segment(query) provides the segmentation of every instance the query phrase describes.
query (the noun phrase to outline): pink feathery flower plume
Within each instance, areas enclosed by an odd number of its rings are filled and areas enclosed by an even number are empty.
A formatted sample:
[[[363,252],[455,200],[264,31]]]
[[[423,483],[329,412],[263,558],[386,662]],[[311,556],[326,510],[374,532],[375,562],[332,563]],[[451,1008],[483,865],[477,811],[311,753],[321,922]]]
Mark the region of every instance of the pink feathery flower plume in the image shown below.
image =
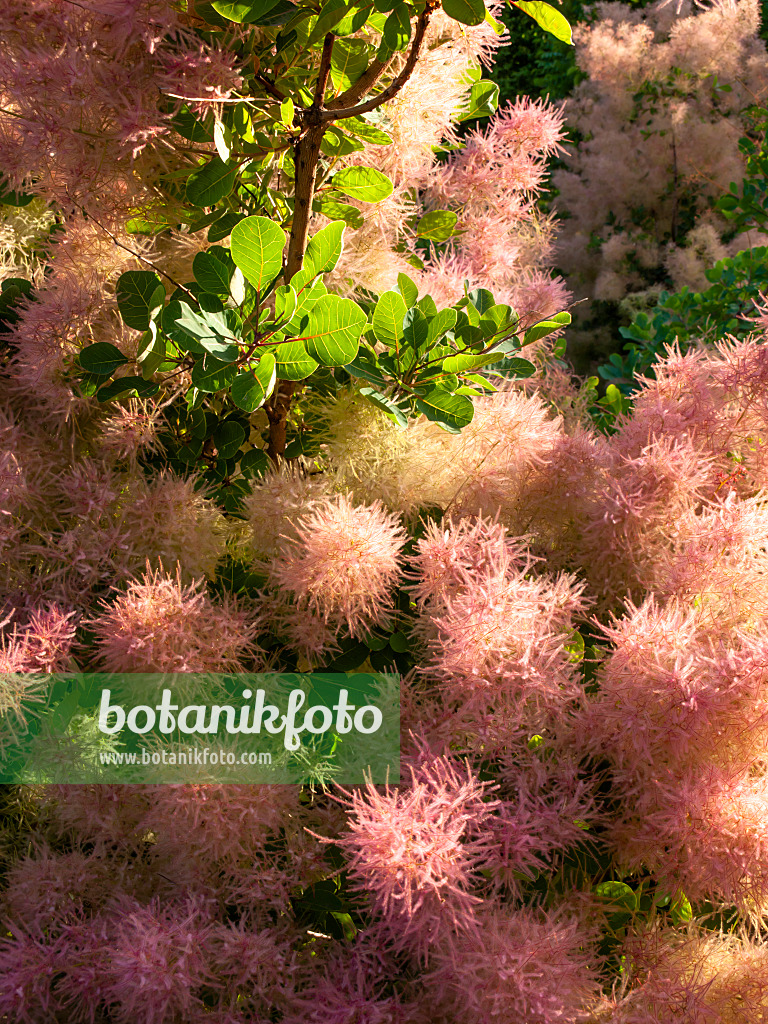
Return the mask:
[[[207,595],[200,580],[184,587],[178,569],[175,578],[160,570],[151,571],[149,567],[140,580],[131,580],[126,591],[118,594],[113,601],[102,601],[102,612],[89,623],[95,637],[100,661],[108,672],[173,672],[177,673],[242,671],[244,664],[254,653],[255,622],[233,602],[213,603]]]
[[[300,609],[305,608],[319,616],[336,632],[344,626],[352,636],[361,636],[376,625],[382,625],[388,621],[393,608],[392,590],[400,573],[399,554],[407,538],[396,516],[386,512],[380,502],[365,506],[354,506],[346,496],[337,496],[318,505],[295,524],[296,536],[287,538],[278,561],[270,567],[270,574],[279,588],[292,596]]]
[[[594,951],[595,934],[585,923],[562,907],[544,911],[530,907],[515,909],[499,906],[485,909],[477,915],[477,929],[453,937],[436,950],[434,967],[424,979],[436,1007],[467,1024],[488,1024],[498,1021],[532,1024],[580,1024],[590,1019],[589,1010],[599,999],[600,989],[596,966],[599,962]]]
[[[475,892],[478,871],[494,841],[486,825],[498,802],[488,799],[489,784],[478,780],[467,765],[462,769],[445,757],[438,757],[411,768],[409,782],[396,788],[369,785],[342,798],[349,809],[348,829],[335,842],[348,857],[348,868],[355,887],[369,896],[378,914],[384,919],[393,948],[407,949],[425,958],[443,931],[474,928],[476,907],[483,901]]]
[[[467,580],[467,587],[445,601],[445,608],[433,616],[435,638],[429,643],[430,657],[424,671],[442,681],[444,696],[457,702],[472,701],[489,713],[493,708],[509,726],[526,723],[540,730],[550,714],[575,698],[580,691],[567,646],[573,627],[573,616],[586,608],[582,596],[584,586],[570,576],[528,578],[523,570],[500,575],[489,573],[481,580]]]
[[[421,609],[442,605],[445,600],[468,587],[470,580],[481,580],[486,574],[501,575],[522,568],[529,569],[533,560],[526,550],[526,538],[511,538],[502,524],[480,517],[476,519],[468,517],[455,522],[429,524],[424,535],[417,543],[410,564],[409,576],[416,580],[409,590]]]

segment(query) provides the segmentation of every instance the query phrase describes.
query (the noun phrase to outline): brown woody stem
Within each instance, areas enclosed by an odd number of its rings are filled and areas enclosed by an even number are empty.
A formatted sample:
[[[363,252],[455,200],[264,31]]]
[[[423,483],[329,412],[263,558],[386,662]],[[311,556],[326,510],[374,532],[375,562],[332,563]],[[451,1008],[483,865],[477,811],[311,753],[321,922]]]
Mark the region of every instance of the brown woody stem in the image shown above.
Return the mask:
[[[409,79],[417,62],[432,13],[439,7],[439,0],[428,0],[426,8],[419,18],[410,52],[402,70],[389,87],[368,101],[348,108],[345,104],[354,104],[372,88],[385,71],[389,63],[374,60],[359,81],[325,108],[324,99],[330,73],[334,36],[332,32],[325,36],[312,107],[298,114],[304,131],[294,147],[294,211],[284,275],[286,285],[301,270],[307,245],[321,146],[327,126],[332,122],[372,110],[394,97]],[[277,464],[284,456],[287,439],[287,422],[293,397],[303,386],[300,382],[281,381],[270,399],[264,406],[269,420],[270,430],[267,454]]]

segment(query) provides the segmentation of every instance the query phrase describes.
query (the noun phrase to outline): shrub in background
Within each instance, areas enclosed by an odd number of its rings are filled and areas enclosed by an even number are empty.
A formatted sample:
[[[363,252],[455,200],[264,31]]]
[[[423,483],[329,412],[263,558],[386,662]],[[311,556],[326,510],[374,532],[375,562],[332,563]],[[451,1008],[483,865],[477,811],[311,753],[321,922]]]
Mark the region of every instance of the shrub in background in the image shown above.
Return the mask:
[[[752,0],[729,0],[700,9],[670,4],[634,10],[624,4],[602,4],[599,19],[575,29],[577,58],[587,77],[566,101],[567,121],[578,133],[578,142],[565,159],[567,166],[554,174],[560,223],[557,262],[578,298],[586,297],[599,303],[582,342],[594,349],[613,347],[617,320],[615,306],[631,297],[636,309],[640,300],[653,304],[661,289],[701,291],[706,285],[705,272],[720,260],[756,243],[752,234],[742,231],[738,237],[714,203],[732,183],[741,184],[746,164],[738,143],[752,123],[746,111],[765,97],[768,86],[768,59],[760,34],[760,5]],[[600,314],[608,325],[600,336]]]

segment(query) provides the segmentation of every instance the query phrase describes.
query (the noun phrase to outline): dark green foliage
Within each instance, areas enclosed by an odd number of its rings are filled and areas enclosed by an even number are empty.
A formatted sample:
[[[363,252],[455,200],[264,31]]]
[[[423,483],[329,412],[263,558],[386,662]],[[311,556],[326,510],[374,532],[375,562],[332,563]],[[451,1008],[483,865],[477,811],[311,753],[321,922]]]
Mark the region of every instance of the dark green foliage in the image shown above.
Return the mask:
[[[613,383],[627,396],[638,388],[637,375],[649,373],[657,360],[664,356],[667,346],[677,344],[683,352],[693,343],[700,341],[713,343],[730,335],[741,339],[754,330],[755,303],[768,288],[768,247],[758,247],[720,261],[706,275],[712,286],[703,292],[693,292],[687,287],[674,294],[662,291],[657,305],[651,312],[638,314],[629,326],[620,328],[620,333],[630,341],[624,346],[624,354],[613,354],[598,371],[602,378]]]

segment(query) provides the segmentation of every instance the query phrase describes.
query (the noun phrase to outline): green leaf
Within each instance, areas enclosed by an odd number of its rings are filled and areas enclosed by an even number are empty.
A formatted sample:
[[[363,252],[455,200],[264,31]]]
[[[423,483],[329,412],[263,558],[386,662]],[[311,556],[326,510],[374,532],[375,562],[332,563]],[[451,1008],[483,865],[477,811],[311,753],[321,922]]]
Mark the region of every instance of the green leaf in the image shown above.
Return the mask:
[[[459,353],[457,355],[445,358],[442,363],[442,369],[449,373],[458,374],[485,366],[498,360],[498,353],[493,352],[483,353],[475,353],[467,351]]]
[[[428,213],[421,217],[416,227],[416,232],[419,237],[424,238],[440,243],[447,241],[453,234],[458,218],[455,212],[447,210],[436,210]]]
[[[229,294],[230,283],[234,269],[226,249],[217,246],[213,249],[197,253],[193,261],[193,272],[196,280],[205,291],[219,295],[225,295]]]
[[[298,298],[295,289],[290,285],[282,285],[275,288],[275,317],[276,321],[284,321],[289,322],[294,316],[296,312],[298,304]]]
[[[275,223],[266,217],[254,216],[240,221],[232,230],[231,252],[234,262],[242,271],[246,279],[261,293],[282,269],[282,255],[286,240],[285,232]]]
[[[269,468],[271,464],[270,459],[262,449],[254,448],[244,454],[240,460],[240,469],[244,476],[262,476]]]
[[[294,103],[291,97],[287,97],[284,101],[281,102],[280,109],[281,122],[290,129],[293,125],[295,110]]]
[[[411,37],[411,29],[410,12],[405,3],[398,3],[386,19],[383,34],[383,38],[388,48],[395,52],[405,49]]]
[[[79,361],[82,368],[89,373],[99,376],[111,376],[118,367],[125,364],[130,360],[115,346],[107,342],[100,342],[87,347],[80,352]]]
[[[301,271],[293,277],[291,285],[297,292],[298,304],[289,324],[284,328],[286,335],[296,335],[302,332],[304,328],[304,319],[318,300],[327,294],[327,290],[321,279],[313,280],[313,268],[310,267]]]
[[[343,250],[343,234],[345,226],[342,221],[334,221],[315,234],[310,240],[305,253],[304,262],[306,268],[308,259],[314,269],[316,275],[334,270]]]
[[[351,229],[356,230],[364,224],[364,214],[356,207],[330,198],[322,197],[313,203],[313,209],[332,220],[340,220],[346,223]]]
[[[360,389],[359,393],[375,406],[387,415],[388,418],[397,425],[398,429],[403,430],[407,429],[407,417],[399,407],[387,396],[374,388],[369,387],[365,387]]]
[[[212,206],[231,193],[234,187],[237,174],[237,167],[232,167],[222,161],[217,155],[201,168],[195,171],[189,176],[186,186],[186,199],[193,205],[200,208]]]
[[[318,367],[318,362],[308,354],[304,345],[301,341],[292,341],[279,344],[272,350],[275,356],[277,378],[285,380],[301,380],[311,375]]]
[[[353,35],[361,29],[365,24],[371,9],[366,6],[357,9],[353,6],[350,10],[334,29],[334,33],[338,36]]]
[[[145,381],[141,376],[126,376],[109,382],[101,387],[95,396],[100,403],[135,394],[138,398],[147,398],[158,393],[160,387],[152,381]]]
[[[121,316],[126,325],[137,330],[143,331],[148,329],[150,320],[154,314],[165,302],[165,289],[159,277],[150,271],[129,271],[122,274],[116,284],[116,298]]]
[[[389,646],[397,653],[406,653],[410,648],[410,641],[404,632],[399,631],[392,634],[389,639]]]
[[[149,329],[142,338],[137,351],[136,360],[141,365],[142,377],[148,381],[166,359],[166,339],[158,333],[156,325],[152,322]]]
[[[279,0],[276,4],[263,14],[259,15],[253,23],[262,26],[274,26],[279,25],[284,26],[289,19],[292,18],[296,11],[296,5],[289,0]],[[287,40],[285,36],[281,41],[279,36],[275,41],[277,52],[291,45],[295,39],[296,35],[291,36],[289,32]]]
[[[519,320],[518,314],[505,304],[498,304],[484,310],[479,325],[485,336],[490,338],[498,334],[504,334],[517,327]]]
[[[362,40],[354,39],[336,39],[334,46],[331,62],[331,77],[334,88],[337,92],[346,90],[360,78],[368,66],[368,59],[367,46]]]
[[[249,370],[244,370],[239,373],[232,384],[231,395],[233,402],[241,409],[250,413],[261,407],[272,392],[276,382],[276,362],[275,355],[270,351],[265,351],[256,366]]]
[[[599,884],[595,888],[595,892],[598,897],[616,908],[620,908],[624,910],[633,911],[637,908],[637,894],[626,884],[619,881],[607,881]]]
[[[429,319],[437,315],[438,311],[433,298],[429,295],[424,295],[416,304]]]
[[[342,20],[352,5],[343,0],[327,0],[305,44],[307,49],[318,42]]]
[[[357,358],[350,363],[345,365],[345,368],[351,376],[366,380],[375,385],[378,389],[387,387],[387,382],[373,356],[367,352],[362,351],[358,353]]]
[[[684,893],[680,892],[670,907],[670,911],[672,916],[673,921],[676,925],[680,925],[692,920],[693,914],[692,907],[688,899]]]
[[[214,432],[213,441],[217,449],[219,457],[226,459],[233,458],[238,452],[246,437],[245,431],[239,423],[232,421],[227,421],[220,424]]]
[[[211,225],[208,232],[208,242],[214,243],[226,238],[231,232],[237,223],[244,219],[243,214],[233,211],[228,211]]]
[[[549,319],[539,322],[526,331],[522,344],[524,346],[537,341],[555,332],[571,322],[571,318],[568,312],[557,314]]]
[[[240,24],[249,24],[256,21],[274,8],[279,0],[213,0],[211,5],[216,12],[228,20]]]
[[[536,368],[534,364],[523,358],[513,357],[504,360],[501,365],[505,373],[522,378],[526,378],[531,376],[536,372]]]
[[[568,21],[558,10],[542,0],[511,0],[512,4],[528,14],[540,27],[560,40],[568,44],[573,44],[571,27]]]
[[[195,363],[190,375],[193,385],[202,393],[214,394],[231,386],[237,374],[237,367],[233,364],[225,363],[207,354]]]
[[[187,106],[183,106],[170,122],[170,126],[182,137],[194,143],[208,143],[213,142],[213,133],[214,121],[210,113],[203,122],[193,115]]]
[[[451,433],[457,433],[472,420],[474,413],[474,406],[469,397],[458,395],[452,395],[445,391],[435,388],[429,391],[423,396],[417,398],[415,403],[418,411]]]
[[[345,130],[371,144],[378,145],[388,145],[392,143],[392,137],[377,127],[366,121],[361,117],[350,117],[343,120],[343,126]]]
[[[332,180],[333,186],[353,198],[368,203],[378,202],[389,197],[393,191],[393,184],[387,176],[374,168],[365,166],[352,166],[339,170]]]
[[[400,272],[397,277],[398,287],[398,291],[403,298],[407,307],[409,308],[417,303],[418,299],[418,286],[407,274]]]
[[[403,322],[403,335],[405,339],[414,351],[420,351],[427,341],[428,333],[428,321],[424,314],[418,307],[414,306],[407,310]]]
[[[171,299],[163,310],[161,318],[161,327],[163,332],[184,351],[198,355],[202,355],[204,351],[196,336],[181,327],[178,321],[182,314],[182,302],[177,299]]]
[[[506,27],[503,22],[496,19],[490,12],[486,10],[484,21],[491,26],[497,35],[503,35],[506,31]]]
[[[485,18],[485,6],[483,0],[443,0],[443,9],[449,17],[463,24],[474,26],[481,24]]]
[[[183,331],[195,338],[202,349],[221,362],[226,363],[234,362],[241,353],[235,337],[226,311],[220,312],[195,312],[186,303],[180,302],[180,314],[176,322]]]
[[[372,328],[377,341],[392,348],[398,340],[403,337],[403,321],[408,308],[402,296],[393,291],[386,291],[380,297],[374,311],[372,319]]]
[[[457,119],[460,122],[481,117],[491,116],[498,108],[499,86],[495,83],[484,78],[472,86],[466,108],[460,114]]]
[[[303,332],[307,352],[321,364],[331,366],[341,366],[352,361],[358,353],[359,340],[367,324],[366,314],[353,300],[344,298],[334,294],[327,294],[319,299],[309,312],[307,325]]]
[[[457,321],[457,311],[451,307],[440,311],[429,321],[427,339],[427,345],[431,345],[434,341],[453,329]]]

